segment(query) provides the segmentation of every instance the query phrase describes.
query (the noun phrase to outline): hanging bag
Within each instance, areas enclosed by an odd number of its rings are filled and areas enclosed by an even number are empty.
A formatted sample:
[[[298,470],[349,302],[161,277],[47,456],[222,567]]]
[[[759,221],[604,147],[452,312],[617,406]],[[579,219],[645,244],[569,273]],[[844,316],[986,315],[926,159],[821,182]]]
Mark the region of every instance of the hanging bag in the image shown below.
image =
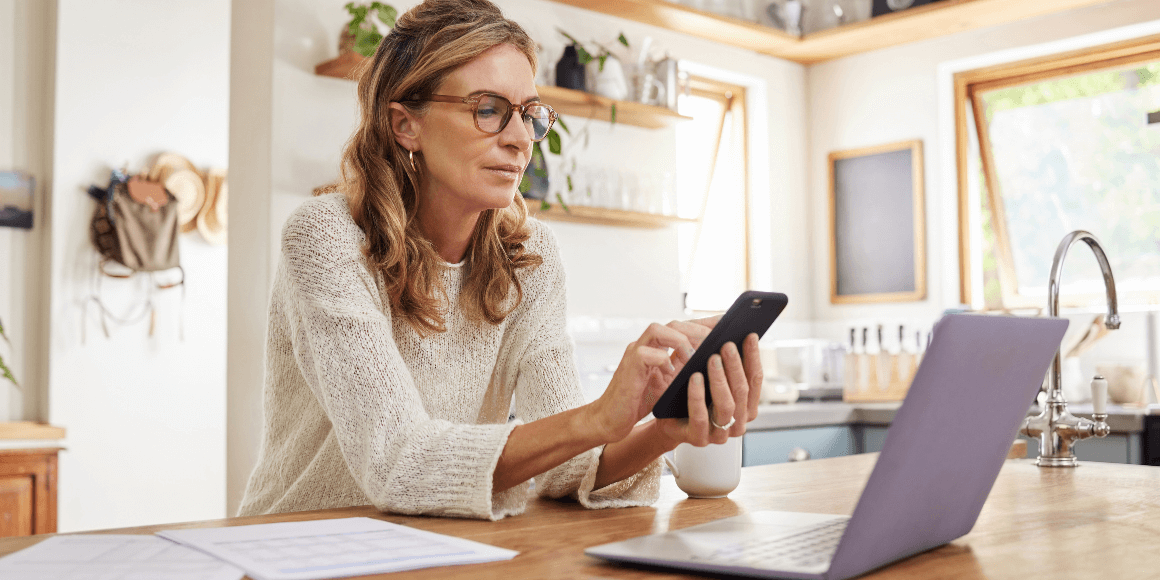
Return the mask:
[[[114,171],[108,188],[90,187],[89,192],[98,202],[91,224],[92,241],[102,256],[101,269],[103,273],[116,277],[128,277],[123,274],[111,274],[105,267],[108,261],[119,263],[134,272],[153,272],[180,267],[178,239],[178,207],[176,199],[159,183],[147,181],[139,177],[129,177],[124,171]]]
[[[159,289],[166,289],[181,285],[184,299],[184,271],[181,267],[178,241],[179,225],[179,209],[177,200],[160,183],[133,176],[122,170],[113,170],[107,189],[91,185],[87,193],[98,202],[90,224],[90,231],[92,242],[102,257],[98,267],[102,275],[117,278],[128,278],[137,273],[148,273],[152,280],[152,273],[165,270],[176,269],[182,274],[176,282],[152,285]],[[131,322],[133,317],[118,317],[111,314],[99,298],[99,286],[91,298],[100,309],[102,326],[105,336],[109,335],[105,319],[109,317],[121,323]],[[142,311],[150,313],[150,336],[154,331],[156,316],[151,291]],[[111,261],[127,268],[128,272],[111,271],[108,267]]]

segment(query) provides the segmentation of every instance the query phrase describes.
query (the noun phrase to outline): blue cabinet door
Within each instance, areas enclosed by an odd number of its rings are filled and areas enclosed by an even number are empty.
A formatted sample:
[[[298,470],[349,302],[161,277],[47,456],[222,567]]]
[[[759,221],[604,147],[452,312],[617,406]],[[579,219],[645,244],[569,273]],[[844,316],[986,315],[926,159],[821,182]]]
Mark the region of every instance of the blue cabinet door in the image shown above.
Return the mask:
[[[848,426],[828,426],[809,428],[751,432],[744,435],[743,456],[743,466],[761,465],[787,462],[791,452],[797,448],[805,449],[813,459],[842,456],[857,453],[857,447],[852,428]]]

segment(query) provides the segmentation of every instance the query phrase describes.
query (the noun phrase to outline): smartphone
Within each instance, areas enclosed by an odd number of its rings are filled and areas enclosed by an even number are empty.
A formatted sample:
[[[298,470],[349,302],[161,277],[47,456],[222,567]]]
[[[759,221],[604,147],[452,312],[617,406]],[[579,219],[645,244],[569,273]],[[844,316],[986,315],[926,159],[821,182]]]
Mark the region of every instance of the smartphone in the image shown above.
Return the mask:
[[[786,294],[766,292],[748,291],[740,295],[703,341],[654,406],[652,413],[656,418],[688,418],[687,390],[690,377],[699,371],[705,379],[706,402],[711,404],[712,399],[708,379],[707,367],[710,356],[719,353],[726,342],[734,342],[740,352],[744,339],[751,333],[756,333],[760,339],[789,302]]]

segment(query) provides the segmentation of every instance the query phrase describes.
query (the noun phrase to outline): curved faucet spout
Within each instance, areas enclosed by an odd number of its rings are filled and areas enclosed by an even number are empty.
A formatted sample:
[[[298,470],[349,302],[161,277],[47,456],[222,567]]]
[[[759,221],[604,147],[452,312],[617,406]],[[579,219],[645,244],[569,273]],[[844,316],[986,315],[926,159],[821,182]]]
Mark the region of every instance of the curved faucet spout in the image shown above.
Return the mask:
[[[1081,240],[1087,243],[1095,255],[1103,277],[1106,290],[1108,311],[1104,324],[1110,329],[1118,329],[1120,325],[1114,279],[1107,257],[1098,239],[1090,232],[1078,230],[1066,235],[1060,243],[1055,254],[1049,278],[1049,316],[1059,316],[1059,297],[1060,281],[1064,260],[1071,246]],[[1049,382],[1048,401],[1054,400],[1060,396],[1058,392],[1061,386],[1061,353],[1057,350]]]

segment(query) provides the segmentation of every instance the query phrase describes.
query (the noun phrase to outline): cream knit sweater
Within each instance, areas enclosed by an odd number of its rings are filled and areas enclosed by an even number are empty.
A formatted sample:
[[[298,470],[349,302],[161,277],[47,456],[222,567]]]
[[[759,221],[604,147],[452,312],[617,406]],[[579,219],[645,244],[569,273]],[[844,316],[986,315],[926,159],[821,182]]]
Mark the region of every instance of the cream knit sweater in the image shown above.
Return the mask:
[[[524,301],[497,326],[467,322],[458,306],[463,267],[448,264],[442,276],[450,301],[446,314],[447,331],[421,339],[402,317],[394,317],[362,255],[363,232],[352,220],[345,198],[339,193],[308,199],[289,219],[282,232],[281,259],[271,297],[267,346],[263,436],[259,460],[250,477],[239,516],[372,504],[381,510],[402,513],[498,519],[524,511],[531,481],[499,493],[492,492],[493,471],[513,427],[583,404],[571,342],[566,334],[564,270],[551,231],[537,220],[528,219],[532,235],[525,247],[544,258],[541,267],[521,270]],[[587,451],[534,479],[537,493],[551,498],[572,497],[588,508],[649,505],[658,497],[659,460],[635,475],[600,490],[592,490],[602,447]]]

